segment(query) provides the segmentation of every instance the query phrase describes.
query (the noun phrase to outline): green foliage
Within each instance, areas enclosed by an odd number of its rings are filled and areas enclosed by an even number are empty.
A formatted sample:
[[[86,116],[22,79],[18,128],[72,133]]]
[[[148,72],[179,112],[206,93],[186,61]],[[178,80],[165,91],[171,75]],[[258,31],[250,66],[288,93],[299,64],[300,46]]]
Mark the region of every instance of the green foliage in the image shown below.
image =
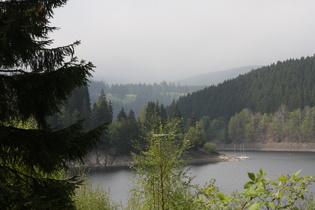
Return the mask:
[[[96,81],[92,80],[89,89],[90,93],[92,102],[96,102],[98,97],[99,92],[103,89],[107,94],[108,100],[111,100],[113,105],[113,115],[117,116],[122,106],[127,110],[134,110],[137,117],[140,112],[142,106],[150,101],[158,101],[162,104],[167,105],[171,104],[173,100],[177,100],[179,97],[195,91],[199,90],[203,88],[203,86],[184,86],[176,85],[173,83],[167,83],[163,81],[159,84],[153,83],[155,84],[115,84],[109,85],[101,81]]]
[[[106,191],[99,186],[95,185],[94,185],[89,181],[87,180],[75,190],[75,194],[74,199],[76,209],[81,210],[101,210],[99,209],[106,210],[110,210],[123,209],[122,207],[111,200],[110,195],[110,190]]]
[[[111,123],[113,119],[113,113],[112,106],[110,101],[107,101],[106,96],[104,91],[103,89],[100,93],[97,103],[94,104],[92,111],[92,127],[95,127],[100,125],[104,123],[104,122]]]
[[[211,86],[199,91],[180,97],[177,102],[185,120],[189,118],[191,113],[194,112],[199,120],[202,116],[207,116],[213,119],[220,117],[225,117],[228,119],[236,113],[238,113],[247,108],[255,112],[268,113],[272,113],[277,111],[281,104],[286,104],[289,111],[295,110],[306,106],[315,107],[315,91],[313,79],[315,76],[315,56],[298,59],[292,59],[277,63],[257,69],[233,79],[224,82],[215,86]],[[174,109],[174,104],[167,109],[170,111]]]
[[[189,127],[195,127],[196,125],[197,120],[196,119],[195,113],[193,112],[189,120]]]
[[[77,41],[70,45],[54,48],[49,48],[53,41],[48,39],[48,33],[57,29],[49,26],[49,19],[53,17],[53,9],[65,5],[67,0],[46,0],[34,1],[30,0],[20,1],[9,0],[0,2],[0,104],[0,206],[4,209],[74,209],[72,197],[75,189],[80,183],[76,176],[72,177],[55,177],[55,174],[66,167],[69,161],[82,160],[89,150],[95,147],[99,141],[99,137],[106,127],[104,124],[90,131],[83,131],[83,121],[77,122],[66,128],[57,130],[49,125],[47,118],[58,112],[61,107],[72,94],[75,89],[87,84],[91,72],[94,67],[92,63],[78,60],[74,54],[74,48],[81,43]],[[72,117],[79,118],[79,111],[77,108]]]
[[[127,94],[122,98],[118,97],[121,95],[112,94],[110,93],[107,95],[109,100],[113,102],[118,104],[119,103],[123,104],[123,105],[127,104],[131,104],[131,103],[135,102],[136,98],[137,100],[137,95],[133,94]]]
[[[218,152],[216,144],[209,142],[207,142],[203,145],[202,150],[203,150],[209,153],[217,154]]]
[[[311,176],[299,177],[300,170],[292,175],[281,175],[275,180],[271,180],[270,178],[266,178],[266,172],[265,174],[262,169],[256,174],[252,173],[248,173],[249,181],[244,186],[244,191],[239,193],[235,192],[229,197],[219,191],[217,187],[214,186],[214,181],[213,181],[200,191],[200,197],[196,202],[200,207],[205,206],[209,209],[247,209],[251,210],[270,209],[311,209],[314,202],[314,197],[310,195],[307,188],[310,184],[315,182],[315,177]]]
[[[315,118],[315,108],[305,107],[302,109],[293,110],[291,113],[287,110],[286,106],[282,105],[275,113],[267,114],[254,113],[247,109],[242,110],[242,112],[236,114],[230,119],[228,127],[229,131],[228,135],[231,142],[236,143],[241,143],[262,142],[266,139],[276,142],[286,141],[287,142],[315,142],[315,126],[314,122]],[[248,114],[244,115],[244,112]]]
[[[181,157],[188,147],[187,142],[181,143],[177,141],[172,133],[165,133],[162,129],[157,133],[152,134],[152,138],[148,140],[148,145],[145,151],[142,150],[140,154],[133,153],[134,161],[135,166],[133,168],[136,178],[136,185],[132,192],[132,196],[129,203],[130,209],[193,209],[193,195],[190,191],[191,179],[188,174],[187,168],[183,168],[184,164]]]
[[[80,120],[86,119],[85,120],[87,121],[83,124],[85,129],[89,129],[90,128],[88,119],[90,119],[91,115],[91,108],[90,99],[87,86],[86,85],[75,89],[65,104],[60,108],[60,112],[51,116],[47,119],[51,126],[57,128],[65,128],[71,125]]]
[[[117,121],[121,122],[127,119],[127,116],[125,110],[124,112],[124,108],[123,107],[117,116]]]
[[[179,104],[175,103],[174,108],[172,112],[172,119],[182,119],[182,115],[178,105]]]
[[[202,148],[205,143],[205,132],[200,127],[198,123],[195,127],[190,127],[188,131],[185,135],[185,139],[191,143],[192,149],[198,150],[196,149],[201,148]]]
[[[131,109],[128,115],[128,117],[125,113],[122,108],[122,110],[124,114],[120,114],[120,117],[119,117],[110,125],[109,130],[110,145],[112,153],[112,155],[125,154],[130,154],[130,153],[133,149],[132,145],[136,142],[140,144],[143,144],[142,133],[139,122],[135,119],[134,113]]]
[[[144,117],[143,124],[144,126],[146,131],[150,132],[152,130],[158,130],[160,125],[162,124],[162,122],[166,123],[166,119],[164,119],[162,120],[161,110],[165,107],[159,105],[159,101],[155,102],[150,101],[146,106],[145,115],[145,119]],[[163,126],[165,125],[164,123]],[[164,115],[163,117],[165,117]]]

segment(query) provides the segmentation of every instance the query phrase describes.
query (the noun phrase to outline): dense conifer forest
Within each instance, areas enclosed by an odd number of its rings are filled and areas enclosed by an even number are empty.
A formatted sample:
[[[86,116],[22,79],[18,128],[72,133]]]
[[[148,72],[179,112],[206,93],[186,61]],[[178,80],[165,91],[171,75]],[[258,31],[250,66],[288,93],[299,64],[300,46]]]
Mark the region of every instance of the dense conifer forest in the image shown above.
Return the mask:
[[[315,74],[315,56],[298,59],[292,59],[276,63],[257,69],[233,79],[224,82],[216,86],[211,86],[188,95],[180,97],[177,103],[183,115],[184,119],[188,119],[193,111],[198,119],[204,116],[208,116],[212,119],[220,117],[224,117],[228,119],[235,114],[247,108],[254,112],[269,113],[275,113],[282,104],[286,105],[289,111],[308,106],[312,107],[315,103],[315,88],[314,84]],[[168,109],[172,109],[171,105]]]
[[[194,114],[205,132],[207,141],[211,141],[219,143],[262,143],[270,141],[279,142],[283,141],[296,142],[315,142],[315,136],[314,118],[315,88],[314,84],[315,74],[315,56],[298,59],[292,59],[272,64],[250,72],[233,79],[224,82],[216,86],[211,86],[193,93],[180,97],[178,101],[167,108],[168,113],[177,106],[182,114],[184,121],[188,121],[192,114]]]

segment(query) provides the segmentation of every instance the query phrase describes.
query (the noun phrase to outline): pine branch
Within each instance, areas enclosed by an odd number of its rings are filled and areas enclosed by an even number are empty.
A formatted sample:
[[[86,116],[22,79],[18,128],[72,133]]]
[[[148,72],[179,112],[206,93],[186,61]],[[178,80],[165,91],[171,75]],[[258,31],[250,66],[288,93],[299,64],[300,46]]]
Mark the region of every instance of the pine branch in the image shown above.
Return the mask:
[[[21,129],[12,127],[0,126],[0,140],[1,150],[7,148],[10,152],[10,158],[17,160],[19,164],[27,166],[31,168],[35,166],[41,170],[49,173],[61,167],[66,167],[66,161],[72,161],[78,159],[82,160],[87,153],[89,151],[96,146],[99,141],[99,138],[107,127],[107,123],[87,132],[82,132],[82,127],[83,121],[80,121],[67,128],[58,131],[46,130]],[[0,159],[5,160],[5,153],[0,153],[4,155]]]
[[[9,73],[29,73],[25,71],[20,69],[11,70],[7,69],[8,70],[1,70],[0,68],[0,72]]]

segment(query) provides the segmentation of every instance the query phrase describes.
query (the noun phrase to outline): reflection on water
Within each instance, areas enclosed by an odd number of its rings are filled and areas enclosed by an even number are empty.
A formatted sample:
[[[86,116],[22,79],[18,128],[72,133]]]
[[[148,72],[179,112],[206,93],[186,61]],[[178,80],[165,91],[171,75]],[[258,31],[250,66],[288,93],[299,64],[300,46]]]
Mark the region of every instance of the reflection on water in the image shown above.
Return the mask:
[[[248,181],[247,172],[258,173],[261,168],[267,173],[269,178],[275,178],[281,174],[292,174],[302,169],[301,176],[306,176],[315,175],[315,153],[289,152],[246,152],[246,156],[249,156],[249,159],[245,161],[235,162],[224,162],[204,164],[194,165],[191,166],[191,175],[194,176],[193,184],[199,184],[201,187],[212,179],[216,179],[216,186],[218,186],[220,190],[228,194],[235,190],[242,191],[243,189],[243,185]],[[113,200],[118,202],[122,201],[123,204],[126,204],[129,197],[129,191],[132,186],[132,171],[128,168],[117,168],[113,169],[95,169],[90,172],[90,177],[93,182],[99,184],[105,188],[110,190]],[[238,156],[240,154],[236,154],[233,152],[223,152],[226,154]],[[311,188],[315,193],[315,185]]]

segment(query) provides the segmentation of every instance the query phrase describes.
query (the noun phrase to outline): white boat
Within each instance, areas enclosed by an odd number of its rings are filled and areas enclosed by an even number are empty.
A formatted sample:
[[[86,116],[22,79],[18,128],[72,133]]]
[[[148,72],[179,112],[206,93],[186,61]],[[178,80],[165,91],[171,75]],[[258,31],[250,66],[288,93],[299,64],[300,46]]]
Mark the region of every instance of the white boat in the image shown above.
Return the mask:
[[[241,160],[249,159],[249,157],[244,154],[244,145],[243,143],[242,154],[243,155],[239,156],[240,161]]]
[[[239,159],[244,160],[245,159],[249,159],[249,157],[245,155],[241,155],[240,157],[239,155]]]

